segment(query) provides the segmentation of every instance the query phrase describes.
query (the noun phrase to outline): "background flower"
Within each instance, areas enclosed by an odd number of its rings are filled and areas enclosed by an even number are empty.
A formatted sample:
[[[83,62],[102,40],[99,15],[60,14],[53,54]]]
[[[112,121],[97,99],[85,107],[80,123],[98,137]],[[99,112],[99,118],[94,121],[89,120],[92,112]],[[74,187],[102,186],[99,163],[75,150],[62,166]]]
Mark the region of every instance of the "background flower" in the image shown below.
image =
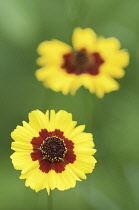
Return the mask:
[[[112,78],[120,78],[124,76],[123,68],[127,66],[129,61],[129,57],[128,53],[124,50],[120,50],[120,45],[119,41],[115,38],[109,38],[105,39],[101,37],[97,37],[95,33],[92,29],[88,28],[85,29],[77,28],[73,30],[72,41],[74,49],[64,43],[57,40],[47,41],[41,43],[38,48],[38,52],[41,56],[38,60],[38,64],[44,66],[36,72],[36,76],[38,80],[43,81],[45,86],[51,88],[55,91],[62,91],[63,94],[69,94],[67,93],[75,94],[76,90],[82,85],[86,88],[92,93],[96,93],[99,98],[103,97],[105,92],[110,92],[114,90],[118,90],[119,86],[117,82]]]
[[[81,181],[81,179],[86,179],[85,173],[91,173],[95,165],[96,161],[92,156],[95,152],[95,151],[91,133],[85,133],[83,132],[85,125],[74,128],[77,122],[72,121],[72,115],[62,110],[57,113],[56,114],[54,110],[50,111],[50,120],[49,117],[49,111],[44,114],[38,110],[34,110],[29,115],[29,123],[23,122],[23,126],[19,126],[13,131],[11,135],[15,142],[12,143],[12,149],[16,151],[11,156],[14,167],[18,170],[22,170],[20,178],[22,179],[26,179],[25,185],[30,187],[36,191],[43,190],[45,187],[49,195],[51,190],[57,188],[60,190],[64,190],[75,187],[76,183],[76,180]]]

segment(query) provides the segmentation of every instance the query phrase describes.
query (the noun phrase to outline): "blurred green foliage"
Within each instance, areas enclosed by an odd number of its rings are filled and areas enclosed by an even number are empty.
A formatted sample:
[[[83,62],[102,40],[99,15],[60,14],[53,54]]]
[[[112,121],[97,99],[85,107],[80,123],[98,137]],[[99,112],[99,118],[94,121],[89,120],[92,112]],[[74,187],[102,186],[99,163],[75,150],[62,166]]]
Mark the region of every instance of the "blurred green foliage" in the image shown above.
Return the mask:
[[[47,109],[63,109],[73,113],[73,119],[78,121],[78,124],[86,124],[86,132],[93,132],[97,152],[95,156],[98,162],[93,173],[87,175],[88,179],[78,183],[76,187],[67,191],[61,192],[55,189],[52,193],[54,206],[55,210],[75,209],[86,210],[139,210],[139,182],[138,180],[139,174],[139,96],[138,92],[139,86],[139,1],[137,0],[104,0],[106,1],[98,0],[50,0],[6,0],[1,2],[0,12],[1,16],[0,21],[0,26],[1,42],[0,53],[1,59],[0,66],[1,112],[1,156],[0,190],[1,196],[0,205],[0,209],[8,210],[15,209],[22,209],[37,210],[46,209],[47,201],[47,194],[44,190],[37,193],[24,185],[24,180],[19,180],[20,171],[15,171],[9,157],[12,153],[10,148],[11,142],[10,133],[17,125],[21,125],[22,120],[28,121],[27,114],[34,109],[39,109],[43,111]],[[37,56],[36,49],[39,43],[45,40],[56,38],[71,45],[71,35],[73,30],[76,26],[93,28],[98,34],[107,37],[114,36],[119,39],[123,48],[127,48],[131,54],[130,64],[126,70],[126,74],[124,78],[118,81],[121,87],[119,91],[106,94],[103,99],[99,99],[94,95],[90,95],[87,89],[81,88],[74,97],[69,95],[64,96],[60,93],[56,93],[43,87],[35,78],[34,73],[37,68],[36,61]]]

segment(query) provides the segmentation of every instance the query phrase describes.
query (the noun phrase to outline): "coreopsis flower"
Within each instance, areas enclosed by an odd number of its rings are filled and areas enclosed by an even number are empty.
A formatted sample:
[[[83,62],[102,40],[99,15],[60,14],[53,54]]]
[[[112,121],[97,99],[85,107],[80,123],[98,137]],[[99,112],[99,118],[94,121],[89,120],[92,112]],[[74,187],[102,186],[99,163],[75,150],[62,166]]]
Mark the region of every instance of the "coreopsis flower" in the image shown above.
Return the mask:
[[[90,173],[93,171],[96,161],[93,156],[96,151],[94,148],[94,142],[93,144],[92,134],[83,132],[85,127],[86,126],[82,125],[75,127],[77,122],[72,120],[72,115],[65,111],[61,110],[55,114],[55,110],[47,111],[45,114],[38,110],[34,110],[29,115],[29,123],[23,121],[23,126],[17,126],[15,130],[10,134],[14,140],[12,144],[12,148],[15,152],[11,156],[12,162],[16,170],[22,170],[21,173],[20,179],[26,179],[25,185],[35,190],[36,192],[45,188],[50,194],[50,191],[56,188],[60,190],[64,190],[75,187],[76,183],[76,180],[81,181],[81,179],[86,179],[86,173]]]
[[[119,85],[115,79],[123,77],[125,73],[124,72],[123,68],[127,66],[129,62],[129,53],[125,50],[120,50],[120,42],[115,38],[109,38],[97,37],[95,33],[92,29],[88,28],[84,29],[76,28],[73,32],[72,40],[73,48],[66,44],[60,41],[56,40],[49,41],[45,41],[40,44],[38,48],[38,52],[40,56],[36,62],[43,67],[36,71],[36,76],[38,80],[43,81],[44,86],[48,87],[55,91],[62,91],[63,94],[69,94],[67,93],[75,94],[76,90],[83,86],[88,89],[91,93],[95,93],[100,98],[104,96],[104,94],[119,89]]]

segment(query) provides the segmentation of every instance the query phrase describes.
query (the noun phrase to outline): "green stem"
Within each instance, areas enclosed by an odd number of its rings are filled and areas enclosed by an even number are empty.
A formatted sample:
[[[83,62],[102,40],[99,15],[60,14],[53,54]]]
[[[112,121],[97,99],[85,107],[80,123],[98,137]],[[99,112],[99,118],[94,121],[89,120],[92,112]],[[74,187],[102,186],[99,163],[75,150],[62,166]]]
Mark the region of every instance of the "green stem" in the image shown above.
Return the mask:
[[[48,199],[47,203],[48,209],[46,210],[52,210],[53,209],[52,200],[52,191],[50,195],[48,195]]]
[[[84,103],[83,101],[84,106],[84,110],[86,110],[85,113],[84,120],[85,118],[86,127],[88,130],[88,132],[92,132],[93,130],[93,125],[94,119],[93,121],[94,115],[94,106],[95,106],[93,94],[90,93],[88,89],[87,91],[84,87],[83,92],[83,97]]]

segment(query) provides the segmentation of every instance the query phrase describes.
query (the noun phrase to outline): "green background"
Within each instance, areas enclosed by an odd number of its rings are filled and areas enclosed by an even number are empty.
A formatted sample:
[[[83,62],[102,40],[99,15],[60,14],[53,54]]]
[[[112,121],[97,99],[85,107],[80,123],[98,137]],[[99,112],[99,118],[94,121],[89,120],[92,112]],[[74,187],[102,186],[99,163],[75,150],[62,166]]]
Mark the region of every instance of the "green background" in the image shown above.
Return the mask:
[[[43,190],[37,193],[24,185],[25,181],[19,179],[20,172],[14,169],[10,159],[12,152],[10,148],[12,140],[10,134],[17,125],[21,125],[22,120],[28,121],[28,113],[35,109],[39,109],[44,112],[48,109],[55,109],[56,111],[63,109],[73,114],[73,119],[78,121],[78,124],[86,124],[86,132],[93,132],[96,151],[95,156],[98,162],[93,173],[87,175],[87,179],[77,183],[75,188],[63,192],[56,190],[52,191],[53,201],[53,209],[58,210],[69,210],[73,209],[88,210],[139,210],[139,142],[139,94],[138,90],[139,84],[139,0],[104,0],[48,0],[1,0],[0,15],[1,13],[0,24],[1,43],[0,52],[0,91],[1,119],[0,174],[0,209],[8,210],[13,209],[42,210],[47,208],[47,192]],[[130,53],[130,64],[126,69],[126,76],[118,81],[121,87],[119,91],[114,92],[105,95],[103,99],[98,99],[95,95],[91,95],[88,90],[80,88],[74,97],[69,95],[63,97],[62,93],[56,93],[49,89],[44,88],[41,83],[36,80],[34,73],[37,68],[36,61],[37,56],[36,49],[40,42],[54,38],[58,39],[71,45],[71,37],[73,29],[78,26],[93,28],[97,34],[106,37],[114,36],[120,40],[122,48],[127,48]]]

